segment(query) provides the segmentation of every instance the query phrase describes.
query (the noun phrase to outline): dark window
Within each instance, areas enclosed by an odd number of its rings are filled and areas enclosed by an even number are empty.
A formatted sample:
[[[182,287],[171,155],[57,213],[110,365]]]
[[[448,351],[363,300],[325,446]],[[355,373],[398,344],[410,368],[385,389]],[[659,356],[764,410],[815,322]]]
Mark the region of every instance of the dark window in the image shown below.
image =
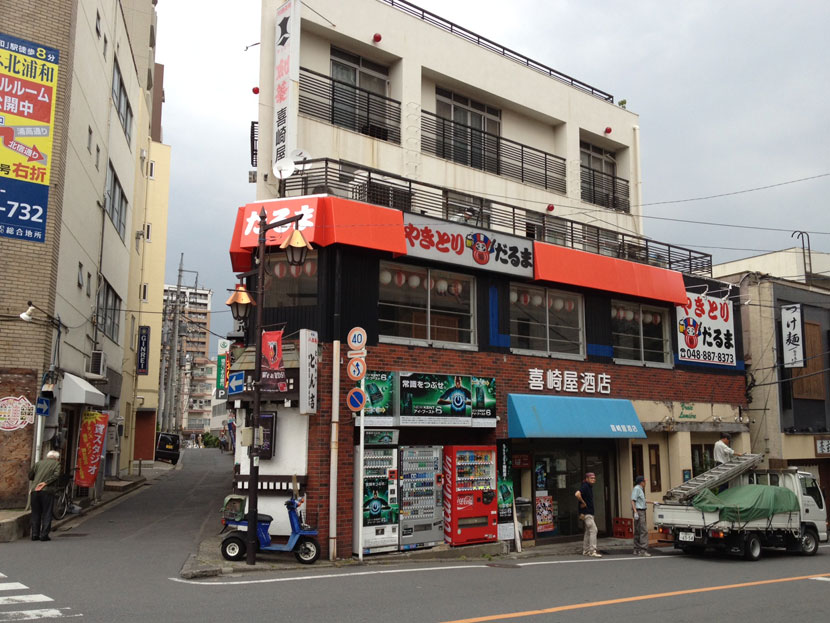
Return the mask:
[[[655,444],[648,444],[649,464],[650,492],[658,492],[662,490],[661,479],[661,475],[660,452],[659,445]]]
[[[265,268],[266,272],[265,285],[265,308],[274,308],[316,306],[318,301],[317,288],[317,253],[313,251],[308,254],[305,263],[301,266],[290,266],[282,253],[272,255],[266,258]]]
[[[715,466],[713,454],[714,448],[714,444],[691,444],[692,460],[692,468],[693,478]]]
[[[631,446],[632,452],[632,469],[633,467],[632,483],[638,475],[644,475],[644,460],[643,445],[639,444],[634,444]]]
[[[671,352],[670,341],[666,330],[668,315],[666,310],[630,303],[612,301],[611,323],[614,354],[614,359],[644,362],[669,363]]]

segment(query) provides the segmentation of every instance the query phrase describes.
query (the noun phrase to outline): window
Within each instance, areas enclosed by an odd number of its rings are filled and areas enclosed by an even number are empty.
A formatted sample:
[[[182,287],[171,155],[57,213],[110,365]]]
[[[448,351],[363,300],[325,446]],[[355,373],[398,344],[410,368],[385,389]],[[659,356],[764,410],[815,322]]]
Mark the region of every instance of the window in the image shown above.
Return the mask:
[[[79,262],[78,267],[77,284],[78,288],[83,288],[84,282],[84,275],[83,264]]]
[[[96,149],[95,166],[97,170],[100,170],[100,152],[101,154],[100,146],[96,145]]]
[[[121,307],[121,299],[107,282],[102,277],[102,282],[98,291],[97,304],[97,321],[99,329],[112,340],[117,343],[119,343]]]
[[[583,166],[608,175],[616,176],[616,153],[591,144],[585,141],[580,141],[580,155],[582,167]]]
[[[812,497],[819,509],[823,508],[822,496],[818,485],[814,477],[801,477],[799,478],[801,485],[802,495]]]
[[[490,228],[490,211],[491,203],[481,198],[468,195],[452,191],[444,191],[445,207],[445,217],[449,220],[482,228]]]
[[[152,238],[152,224],[150,223],[145,223],[145,241],[147,242],[151,242]]]
[[[639,444],[632,444],[631,448],[632,452],[632,467],[633,471],[632,478],[632,482],[635,481],[637,476],[645,474],[644,469],[644,460],[643,445]]]
[[[90,153],[91,153],[92,141],[93,136],[93,132],[91,127],[88,127],[88,135],[87,148],[89,152]]]
[[[113,223],[122,239],[124,239],[128,207],[126,196],[118,180],[117,176],[111,163],[110,162],[107,174],[105,200],[106,198],[105,208]]]
[[[443,144],[439,149],[444,156],[456,162],[498,174],[499,164],[499,140],[501,121],[501,111],[497,109],[440,87],[436,87],[436,111],[438,118],[450,121],[438,130]]]
[[[648,444],[649,464],[650,492],[657,492],[662,491],[661,478],[660,451],[658,444]]]
[[[423,340],[431,342],[465,344],[474,345],[476,341],[474,318],[474,279],[467,275],[413,266],[382,262],[379,274],[379,323],[381,335],[396,338]]]
[[[692,475],[695,477],[715,466],[714,457],[714,444],[691,444],[692,462]]]
[[[148,290],[149,288],[148,283],[142,283],[140,286],[140,299],[143,303],[148,301]]]
[[[388,129],[384,114],[386,107],[384,99],[387,95],[388,81],[388,68],[332,46],[331,51],[331,77],[336,81],[333,85],[332,102],[332,122],[337,125],[384,140],[388,140]]]
[[[266,257],[265,270],[266,274],[265,285],[265,308],[307,307],[317,305],[317,252],[309,252],[305,262],[302,266],[289,266],[283,253],[276,253]],[[205,318],[205,314],[193,314],[193,318],[201,320]]]
[[[104,35],[103,42],[103,56],[106,58],[108,46],[108,40],[106,35]]]
[[[133,315],[131,315],[130,332],[130,345],[132,351],[136,349],[137,336],[136,331],[136,317]]]
[[[563,354],[584,355],[583,325],[582,327],[583,306],[581,297],[569,293],[548,289],[512,283],[510,291],[510,342],[512,348],[519,349]]]
[[[582,225],[583,239],[582,244],[583,250],[594,253],[612,257],[620,257],[620,248],[619,237],[616,232],[588,225]]]
[[[91,298],[91,273],[87,271],[86,282],[86,295]]]
[[[101,36],[101,19],[100,12],[96,11],[95,31],[97,36],[100,38]]]
[[[118,116],[125,134],[128,144],[131,140],[131,130],[133,115],[129,102],[117,60],[114,64],[112,88],[112,97],[118,113]]]
[[[666,310],[637,304],[612,301],[611,324],[614,359],[650,363],[670,363],[670,343],[666,330],[668,314]]]
[[[155,161],[151,160],[149,161],[148,172],[148,176],[150,179],[154,179],[155,175]]]

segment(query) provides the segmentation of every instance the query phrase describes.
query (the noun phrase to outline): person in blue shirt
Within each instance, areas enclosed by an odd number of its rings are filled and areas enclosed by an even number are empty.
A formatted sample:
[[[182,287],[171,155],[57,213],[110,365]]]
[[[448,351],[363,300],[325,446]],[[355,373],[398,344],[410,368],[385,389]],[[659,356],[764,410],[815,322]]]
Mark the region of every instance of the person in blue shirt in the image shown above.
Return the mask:
[[[648,536],[647,517],[646,512],[647,508],[647,504],[654,504],[654,502],[646,500],[644,492],[645,486],[645,481],[644,476],[638,475],[635,479],[635,483],[631,495],[631,505],[633,513],[634,524],[633,537],[633,553],[637,556],[649,557],[652,555],[648,551]]]
[[[462,386],[462,380],[461,376],[455,376],[455,385],[443,393],[441,397],[438,399],[437,404],[442,405],[450,404],[450,415],[458,417],[464,417],[467,413],[467,406],[471,404],[471,392]]]
[[[592,486],[596,481],[596,475],[592,472],[587,472],[585,476],[584,480],[575,496],[579,501],[580,516],[583,520],[584,526],[583,550],[582,555],[590,557],[600,558],[603,556],[597,552],[597,528],[594,516],[595,512]]]

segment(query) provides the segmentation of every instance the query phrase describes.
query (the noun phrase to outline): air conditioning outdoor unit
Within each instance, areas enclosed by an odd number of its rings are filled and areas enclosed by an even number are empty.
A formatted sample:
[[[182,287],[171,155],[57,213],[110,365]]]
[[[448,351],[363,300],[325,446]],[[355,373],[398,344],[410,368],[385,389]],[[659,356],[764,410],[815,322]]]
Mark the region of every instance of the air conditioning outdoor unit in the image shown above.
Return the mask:
[[[102,351],[96,350],[92,352],[87,371],[89,375],[101,377],[106,377],[107,373],[106,353]]]

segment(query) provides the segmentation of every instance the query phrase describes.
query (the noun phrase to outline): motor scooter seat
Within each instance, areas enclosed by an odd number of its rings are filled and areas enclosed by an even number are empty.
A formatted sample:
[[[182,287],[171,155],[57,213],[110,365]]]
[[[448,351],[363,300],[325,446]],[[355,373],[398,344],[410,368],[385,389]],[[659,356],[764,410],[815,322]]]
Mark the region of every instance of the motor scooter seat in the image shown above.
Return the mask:
[[[270,523],[273,521],[273,517],[269,515],[265,514],[258,514],[257,517],[257,522],[260,523],[264,522],[266,523]]]

